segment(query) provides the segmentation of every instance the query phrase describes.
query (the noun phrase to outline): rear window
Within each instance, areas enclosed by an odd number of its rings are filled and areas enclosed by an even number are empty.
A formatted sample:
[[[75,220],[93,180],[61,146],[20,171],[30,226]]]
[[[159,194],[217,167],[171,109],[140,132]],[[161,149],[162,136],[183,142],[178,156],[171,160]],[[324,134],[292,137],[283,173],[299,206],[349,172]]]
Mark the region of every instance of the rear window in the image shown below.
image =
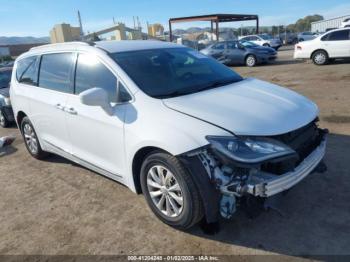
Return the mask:
[[[71,75],[74,64],[75,56],[71,53],[59,53],[57,54],[46,54],[42,56],[40,68],[39,81],[39,85],[40,87],[66,93],[72,93]]]
[[[38,73],[37,58],[38,57],[35,56],[22,59],[17,63],[16,77],[18,82],[30,85],[37,85],[38,81]]]

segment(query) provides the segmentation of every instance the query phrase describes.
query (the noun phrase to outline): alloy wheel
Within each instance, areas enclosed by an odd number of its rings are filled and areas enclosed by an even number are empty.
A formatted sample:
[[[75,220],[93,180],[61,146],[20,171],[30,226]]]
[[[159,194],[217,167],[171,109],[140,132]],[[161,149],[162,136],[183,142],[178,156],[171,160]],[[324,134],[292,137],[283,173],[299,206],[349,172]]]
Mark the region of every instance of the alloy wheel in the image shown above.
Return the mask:
[[[252,67],[253,66],[254,66],[256,62],[254,57],[253,56],[249,56],[247,59],[247,62],[246,62],[248,66]]]
[[[173,174],[170,170],[165,167],[160,165],[157,165],[150,168],[147,174],[147,184],[148,192],[155,206],[165,215],[169,217],[178,217],[181,213],[183,209],[184,204],[184,200],[181,188],[178,182]]]
[[[38,151],[38,140],[34,131],[32,127],[27,123],[26,123],[23,128],[23,132],[25,140],[26,145],[27,143],[28,148],[32,154],[36,154]]]

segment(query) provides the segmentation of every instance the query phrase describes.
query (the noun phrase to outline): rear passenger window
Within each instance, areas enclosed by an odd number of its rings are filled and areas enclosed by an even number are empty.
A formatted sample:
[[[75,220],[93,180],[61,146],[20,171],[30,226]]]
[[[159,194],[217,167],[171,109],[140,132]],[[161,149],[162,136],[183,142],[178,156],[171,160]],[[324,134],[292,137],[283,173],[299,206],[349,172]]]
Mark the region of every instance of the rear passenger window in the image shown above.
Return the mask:
[[[117,102],[117,97],[116,93],[117,87],[117,79],[111,71],[104,65],[98,60],[96,56],[88,54],[79,54],[77,66],[76,70],[75,87],[75,93],[78,94],[86,90],[96,87],[104,89],[109,95],[109,101],[115,103]]]
[[[42,56],[39,78],[39,85],[40,87],[49,89],[61,92],[70,93],[72,92],[70,77],[71,75],[71,71],[73,67],[74,55],[71,53],[61,53],[57,54],[47,54]]]
[[[37,58],[38,57],[34,56],[32,57],[25,58],[17,62],[17,64],[16,77],[18,81],[18,82],[30,85],[37,85],[38,71],[37,62]]]

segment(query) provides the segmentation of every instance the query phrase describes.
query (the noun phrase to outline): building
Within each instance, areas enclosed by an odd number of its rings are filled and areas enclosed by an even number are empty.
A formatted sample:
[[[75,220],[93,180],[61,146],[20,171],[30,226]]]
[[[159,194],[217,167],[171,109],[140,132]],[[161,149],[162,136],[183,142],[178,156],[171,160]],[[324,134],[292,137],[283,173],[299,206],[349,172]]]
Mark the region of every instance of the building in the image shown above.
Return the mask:
[[[84,38],[91,41],[95,41],[94,39],[96,38],[110,40],[118,40],[116,41],[125,40],[138,40],[147,39],[147,34],[146,34],[142,32],[140,27],[136,29],[127,27],[124,23],[117,23],[110,27],[102,29],[98,31],[85,35]]]
[[[311,23],[311,31],[316,33],[317,32],[321,33],[324,32],[325,32],[331,29],[339,28],[341,25],[341,24],[345,19],[350,18],[350,15],[345,15],[347,16],[343,16],[331,19],[323,20]]]
[[[148,25],[148,35],[153,36],[151,37],[156,37],[163,36],[164,34],[164,28],[161,24],[157,23],[153,24]]]
[[[32,48],[38,46],[48,44],[46,43],[36,43],[34,44],[24,44],[6,45],[1,45],[0,47],[0,56],[4,55],[3,54],[3,52],[1,50],[3,50],[5,54],[7,54],[12,57],[17,57],[22,54],[28,51]],[[8,55],[5,55],[6,56]]]
[[[54,26],[54,27],[50,32],[51,43],[59,43],[66,42],[77,41],[81,39],[81,28],[79,27],[73,27],[69,24],[62,23],[64,24],[59,24]]]

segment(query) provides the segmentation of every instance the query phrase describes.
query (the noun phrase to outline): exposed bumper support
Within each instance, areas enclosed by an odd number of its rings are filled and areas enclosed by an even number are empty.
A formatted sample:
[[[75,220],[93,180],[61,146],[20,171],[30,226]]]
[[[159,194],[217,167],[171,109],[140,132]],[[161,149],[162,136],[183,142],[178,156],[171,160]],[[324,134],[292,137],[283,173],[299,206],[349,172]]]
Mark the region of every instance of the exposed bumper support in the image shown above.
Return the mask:
[[[326,148],[326,138],[323,139],[319,146],[307,157],[292,171],[279,176],[274,175],[266,173],[259,172],[253,175],[251,182],[247,183],[246,192],[255,196],[268,197],[279,193],[288,189],[292,187],[298,183],[312,172],[322,160],[325,154]]]

